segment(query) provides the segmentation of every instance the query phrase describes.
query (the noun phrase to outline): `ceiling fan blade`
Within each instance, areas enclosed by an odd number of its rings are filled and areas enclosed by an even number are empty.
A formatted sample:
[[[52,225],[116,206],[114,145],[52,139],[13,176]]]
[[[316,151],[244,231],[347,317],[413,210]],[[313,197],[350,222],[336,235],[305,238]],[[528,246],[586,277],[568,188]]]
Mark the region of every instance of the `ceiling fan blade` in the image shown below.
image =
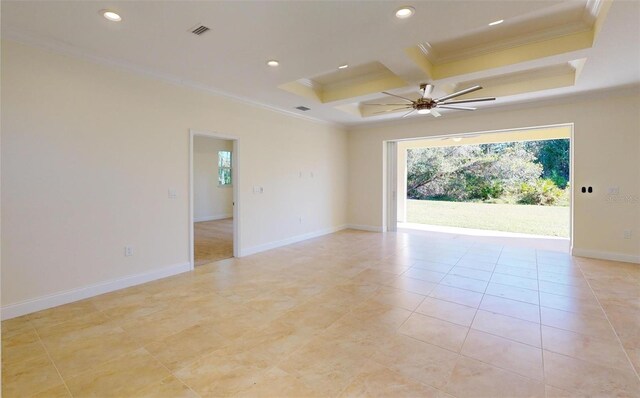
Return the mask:
[[[422,98],[429,98],[433,91],[434,87],[432,84],[427,84],[424,90],[420,90],[424,92],[423,93]]]
[[[402,116],[402,118],[404,118],[408,116],[414,112],[415,112],[415,109],[412,109],[412,110]]]
[[[409,104],[387,104],[369,103],[364,103],[361,105],[368,105],[385,106],[409,106]]]
[[[404,107],[400,108],[390,109],[378,112],[372,113],[372,115],[381,114],[396,111],[404,109],[409,109],[412,107]]]
[[[436,109],[432,108],[429,113],[435,117],[440,117],[441,115]]]
[[[477,109],[478,108],[460,106],[446,105],[438,105],[438,108],[446,109],[461,110],[473,111]]]
[[[444,105],[447,104],[458,104],[471,102],[492,101],[496,99],[495,97],[484,97],[480,98],[477,98],[461,100],[456,100],[450,101],[440,102],[438,103]]]
[[[413,103],[414,101],[405,97],[404,97],[390,93],[386,92],[381,92],[384,94],[396,97],[410,102]]]
[[[481,85],[477,85],[454,93],[448,95],[434,100],[436,101],[434,102],[442,102],[452,98],[466,94],[482,89]]]

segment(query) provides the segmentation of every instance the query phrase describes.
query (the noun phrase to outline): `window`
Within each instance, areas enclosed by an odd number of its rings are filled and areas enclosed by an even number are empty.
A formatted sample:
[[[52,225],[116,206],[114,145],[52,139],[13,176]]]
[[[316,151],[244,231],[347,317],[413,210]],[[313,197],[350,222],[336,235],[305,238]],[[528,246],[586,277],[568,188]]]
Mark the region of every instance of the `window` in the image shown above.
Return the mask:
[[[231,152],[229,151],[218,151],[218,181],[220,186],[231,186],[232,182],[232,171],[231,167],[232,163]]]
[[[232,186],[232,153],[229,151],[218,151],[218,176],[219,186]]]

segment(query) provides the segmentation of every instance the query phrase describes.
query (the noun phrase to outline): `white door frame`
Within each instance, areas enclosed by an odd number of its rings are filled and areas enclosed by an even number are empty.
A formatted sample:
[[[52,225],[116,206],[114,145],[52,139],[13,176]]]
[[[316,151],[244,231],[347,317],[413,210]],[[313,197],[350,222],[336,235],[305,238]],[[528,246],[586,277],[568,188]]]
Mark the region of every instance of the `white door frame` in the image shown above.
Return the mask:
[[[188,226],[189,234],[189,258],[191,270],[194,268],[194,228],[193,224],[194,206],[194,193],[193,160],[194,137],[199,136],[220,139],[229,140],[233,142],[232,157],[232,180],[233,202],[233,257],[240,257],[240,228],[241,224],[240,219],[241,215],[240,208],[240,196],[238,187],[240,182],[239,153],[240,139],[236,136],[214,132],[189,129],[189,203]]]
[[[401,141],[412,141],[424,139],[432,139],[458,137],[463,137],[471,135],[476,136],[476,135],[518,131],[521,130],[528,130],[549,128],[556,127],[566,127],[570,129],[570,134],[569,138],[570,142],[570,180],[569,205],[570,209],[569,220],[569,233],[570,253],[573,253],[574,233],[574,222],[575,216],[574,212],[575,194],[575,169],[574,165],[575,157],[575,125],[573,122],[556,124],[493,130],[445,134],[441,134],[423,137],[415,137],[398,140]],[[390,176],[389,155],[383,153],[384,175],[385,181],[383,185],[385,202],[383,204],[384,215],[383,219],[388,225],[389,215],[389,184],[388,180]],[[385,144],[385,151],[389,147]],[[385,141],[386,144],[392,141]],[[398,177],[396,172],[395,178]],[[395,198],[397,201],[397,194]]]
[[[397,231],[397,187],[398,183],[397,174],[397,141],[387,141],[386,144],[386,197],[386,231],[394,232]]]

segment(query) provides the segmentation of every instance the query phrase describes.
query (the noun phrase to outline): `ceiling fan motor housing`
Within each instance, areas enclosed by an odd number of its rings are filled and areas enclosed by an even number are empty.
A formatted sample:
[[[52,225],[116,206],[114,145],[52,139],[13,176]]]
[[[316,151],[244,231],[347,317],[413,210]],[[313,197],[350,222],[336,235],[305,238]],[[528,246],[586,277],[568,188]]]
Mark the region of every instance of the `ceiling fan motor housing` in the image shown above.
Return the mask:
[[[421,97],[415,100],[402,96],[383,91],[383,94],[399,98],[407,102],[404,104],[364,104],[367,105],[402,106],[401,108],[389,109],[378,113],[385,113],[405,109],[410,109],[410,111],[401,117],[405,118],[416,111],[421,114],[431,114],[437,118],[442,115],[434,108],[472,111],[477,109],[473,107],[461,106],[458,104],[465,104],[470,102],[489,101],[495,100],[495,97],[474,98],[459,100],[452,100],[455,98],[482,89],[482,86],[476,85],[435,99],[431,98],[434,87],[432,84],[420,84]]]
[[[429,110],[436,107],[437,103],[433,100],[430,98],[420,98],[414,102],[414,109],[418,110],[422,110],[425,109]]]

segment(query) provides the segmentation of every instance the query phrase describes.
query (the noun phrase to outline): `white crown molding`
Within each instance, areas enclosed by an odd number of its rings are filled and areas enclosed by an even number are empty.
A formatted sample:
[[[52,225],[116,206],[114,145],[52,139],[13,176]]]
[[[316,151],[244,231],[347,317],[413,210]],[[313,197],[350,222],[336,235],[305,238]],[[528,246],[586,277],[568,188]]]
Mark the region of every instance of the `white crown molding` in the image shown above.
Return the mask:
[[[1,320],[9,319],[88,298],[114,291],[160,279],[190,271],[191,267],[191,263],[183,263],[138,274],[127,276],[120,278],[51,294],[4,306],[1,309]]]
[[[343,124],[332,122],[272,106],[228,93],[200,83],[181,78],[175,75],[160,72],[110,57],[104,57],[89,53],[77,47],[51,39],[44,38],[37,36],[18,32],[11,30],[7,30],[2,32],[2,39],[5,39],[27,45],[48,50],[52,52],[86,60],[95,63],[124,70],[179,86],[197,90],[244,104],[271,111],[288,116],[320,124],[341,128],[345,127]]]
[[[603,0],[587,0],[587,2],[585,8],[585,20],[590,21],[588,22],[593,23],[598,15],[600,11],[602,6]]]
[[[480,46],[476,46],[447,55],[441,55],[441,52],[430,50],[428,58],[433,62],[437,64],[442,64],[488,54],[496,52],[515,48],[534,43],[542,42],[564,36],[589,30],[589,27],[578,21],[571,23],[562,25],[554,28],[514,37],[509,37]]]

